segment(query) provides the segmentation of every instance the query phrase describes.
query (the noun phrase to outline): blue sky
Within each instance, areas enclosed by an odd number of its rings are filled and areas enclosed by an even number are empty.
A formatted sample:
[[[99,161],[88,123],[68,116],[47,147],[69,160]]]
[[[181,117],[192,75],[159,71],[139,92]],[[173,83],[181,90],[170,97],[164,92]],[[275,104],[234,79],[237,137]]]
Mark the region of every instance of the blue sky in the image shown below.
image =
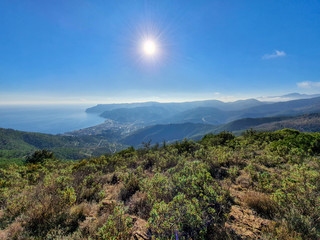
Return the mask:
[[[162,101],[177,101],[201,99],[214,99],[231,100],[262,96],[275,96],[291,92],[312,93],[320,93],[320,1],[272,0],[191,1],[179,0],[143,1],[129,0],[97,1],[72,0],[38,1],[0,0],[0,104],[13,103],[47,103],[51,102],[84,103],[122,102],[151,100]],[[151,58],[144,55],[140,47],[147,38],[156,41],[158,52]]]

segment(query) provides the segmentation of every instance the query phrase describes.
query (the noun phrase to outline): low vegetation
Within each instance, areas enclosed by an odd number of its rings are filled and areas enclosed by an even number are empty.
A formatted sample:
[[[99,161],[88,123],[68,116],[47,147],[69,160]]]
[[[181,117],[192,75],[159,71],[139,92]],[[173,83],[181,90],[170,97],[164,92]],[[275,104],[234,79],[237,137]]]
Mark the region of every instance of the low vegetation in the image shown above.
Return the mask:
[[[38,151],[30,155],[23,165],[11,164],[0,169],[0,239],[259,239],[320,239],[320,133],[304,133],[294,130],[285,129],[277,132],[257,132],[250,130],[238,137],[227,132],[207,135],[198,142],[187,140],[168,145],[152,145],[145,143],[143,148],[137,150],[132,147],[113,154],[70,162],[60,161],[49,151]]]

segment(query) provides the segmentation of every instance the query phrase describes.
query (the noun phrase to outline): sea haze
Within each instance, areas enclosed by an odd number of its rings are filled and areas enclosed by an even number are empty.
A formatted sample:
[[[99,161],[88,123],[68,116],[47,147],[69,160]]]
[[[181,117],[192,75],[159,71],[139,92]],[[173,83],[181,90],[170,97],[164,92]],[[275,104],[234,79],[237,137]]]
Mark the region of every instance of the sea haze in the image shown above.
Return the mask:
[[[102,123],[104,119],[95,114],[89,114],[85,112],[85,109],[91,106],[86,105],[15,105],[0,105],[0,128],[10,128],[23,131],[37,132],[55,134],[59,134],[92,126]]]

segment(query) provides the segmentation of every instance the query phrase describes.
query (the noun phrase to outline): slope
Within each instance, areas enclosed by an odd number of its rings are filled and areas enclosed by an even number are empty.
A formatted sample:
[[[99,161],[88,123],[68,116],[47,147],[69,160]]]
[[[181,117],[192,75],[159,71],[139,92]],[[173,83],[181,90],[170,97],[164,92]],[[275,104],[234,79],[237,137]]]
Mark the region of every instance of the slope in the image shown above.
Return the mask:
[[[185,138],[190,138],[195,135],[201,134],[203,135],[214,130],[215,126],[214,125],[202,124],[186,123],[181,124],[176,124],[156,125],[144,128],[137,131],[122,139],[121,143],[126,145],[130,145],[136,147],[141,146],[141,143],[144,142],[152,141],[152,143],[162,143],[163,141],[170,142],[177,141],[181,140]]]
[[[123,147],[119,144],[111,143],[102,136],[97,135],[95,136],[81,136],[77,137],[69,136],[64,136],[36,133],[26,132],[9,129],[0,128],[0,159],[20,159],[38,149],[48,149],[55,152],[58,158],[63,159],[79,159],[91,156],[95,156],[110,152],[115,152]]]

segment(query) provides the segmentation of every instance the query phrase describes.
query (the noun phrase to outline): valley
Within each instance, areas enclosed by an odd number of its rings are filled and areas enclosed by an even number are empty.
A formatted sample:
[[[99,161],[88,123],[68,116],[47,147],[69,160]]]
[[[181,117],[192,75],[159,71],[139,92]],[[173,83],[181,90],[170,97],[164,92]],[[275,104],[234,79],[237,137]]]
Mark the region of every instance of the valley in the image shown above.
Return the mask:
[[[282,102],[263,102],[253,99],[243,100],[227,103],[216,100],[176,103],[160,103],[154,102],[123,104],[101,104],[86,110],[88,113],[100,115],[106,119],[105,123],[92,127],[69,133],[71,135],[102,135],[125,145],[131,145],[135,147],[141,147],[143,142],[151,141],[154,144],[158,143],[180,141],[185,138],[198,140],[206,134],[211,133],[218,133],[222,131],[229,131],[239,135],[244,131],[251,128],[259,131],[278,130],[285,128],[289,128],[296,129],[303,132],[314,132],[320,130],[319,117],[318,112],[320,112],[320,98],[317,96],[304,99],[298,99]],[[288,96],[304,97],[296,94],[288,94]]]
[[[179,103],[161,103],[153,102],[125,104],[113,104],[99,105],[87,109],[88,114],[100,115],[106,119],[102,124],[62,134],[55,135],[25,132],[6,129],[0,129],[0,156],[1,160],[22,162],[25,157],[37,149],[48,149],[55,152],[58,158],[75,160],[90,157],[98,156],[104,153],[113,153],[129,146],[140,148],[146,143],[153,145],[166,143],[168,144],[185,139],[199,140],[205,135],[210,133],[217,134],[223,131],[227,131],[239,135],[249,129],[260,131],[274,131],[286,128],[294,129],[304,132],[320,132],[320,97],[301,99],[284,102],[262,102],[252,99],[226,103],[214,100]]]

